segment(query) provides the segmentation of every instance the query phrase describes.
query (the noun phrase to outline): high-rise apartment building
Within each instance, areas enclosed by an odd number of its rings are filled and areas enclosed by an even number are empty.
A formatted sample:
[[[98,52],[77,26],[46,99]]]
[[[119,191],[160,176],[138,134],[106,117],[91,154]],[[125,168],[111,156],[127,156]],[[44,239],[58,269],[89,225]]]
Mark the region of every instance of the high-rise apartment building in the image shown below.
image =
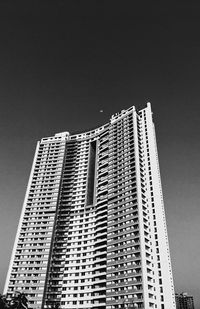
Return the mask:
[[[194,303],[193,296],[189,295],[186,293],[182,293],[180,294],[176,294],[175,296],[176,304],[176,308],[179,309],[194,309]]]
[[[46,308],[50,305],[58,304],[63,308],[71,309],[76,308],[110,309],[119,308],[172,309],[176,307],[165,218],[154,127],[150,102],[146,108],[137,112],[133,106],[112,116],[109,123],[89,132],[71,135],[67,132],[56,134],[52,137],[42,139],[37,146],[10,265],[4,291],[11,295],[16,290],[23,291],[29,295],[29,307],[34,309]]]

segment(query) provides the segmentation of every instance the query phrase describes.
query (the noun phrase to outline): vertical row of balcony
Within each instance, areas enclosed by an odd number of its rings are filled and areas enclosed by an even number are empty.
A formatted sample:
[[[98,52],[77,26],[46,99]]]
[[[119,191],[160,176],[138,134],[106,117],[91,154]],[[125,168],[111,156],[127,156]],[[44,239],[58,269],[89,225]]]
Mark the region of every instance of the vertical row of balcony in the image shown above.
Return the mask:
[[[51,253],[49,259],[48,272],[46,280],[46,287],[44,295],[44,307],[60,305],[61,298],[62,292],[62,284],[64,271],[65,261],[65,257],[67,246],[68,232],[70,216],[72,194],[73,180],[75,169],[76,160],[77,152],[77,144],[74,142],[68,142],[66,146],[66,150],[65,155],[62,176],[62,180],[60,188],[59,201],[58,201],[55,224],[54,229],[53,239],[51,247]]]
[[[11,279],[8,291],[23,290],[29,295],[29,301],[32,308],[35,308],[41,305],[42,301],[48,256],[50,251],[50,247],[57,202],[62,166],[64,151],[64,144],[62,141],[52,140],[50,141],[40,142],[36,154],[35,163],[33,167],[32,176],[28,189],[25,209],[21,223],[17,246],[14,259],[13,268],[13,275],[11,272]]]
[[[141,269],[140,245],[139,234],[139,228],[137,202],[137,188],[135,166],[135,156],[133,130],[133,122],[132,112],[121,118],[110,127],[109,163],[108,180],[108,222],[107,257],[107,309],[122,308],[125,303],[134,305],[134,309],[137,306],[142,308],[143,304],[142,276]]]
[[[94,159],[89,150],[95,151],[95,147],[90,148],[90,140],[80,139],[76,141],[77,147],[76,160],[74,157],[74,164],[73,169],[70,167],[71,174],[73,174],[71,185],[71,195],[66,192],[66,197],[71,206],[70,213],[69,228],[67,233],[68,237],[65,246],[66,244],[65,264],[62,284],[61,307],[68,308],[90,308],[92,302],[91,293],[91,289],[93,273],[93,265],[92,261],[93,257],[94,229],[94,205],[89,205],[93,194],[92,182],[94,166]],[[92,146],[96,146],[93,143]]]
[[[93,297],[94,309],[100,308],[104,309],[106,302],[106,265],[107,231],[107,203],[108,187],[107,189],[108,181],[108,143],[108,129],[103,134],[99,136],[98,144],[97,161],[97,172],[96,195],[96,200],[95,223],[95,234],[94,257],[94,272]]]
[[[152,240],[151,221],[149,207],[149,203],[147,193],[147,184],[146,180],[147,176],[147,172],[146,168],[144,146],[144,138],[142,130],[142,123],[140,113],[137,118],[137,125],[138,143],[139,157],[139,161],[141,192],[140,192],[142,204],[142,210],[143,218],[142,227],[143,233],[142,238],[144,239],[145,261],[143,261],[143,265],[145,268],[145,272],[147,275],[146,282],[147,280],[148,302],[149,308],[155,308],[156,303],[155,282],[154,272],[153,265],[156,263],[153,259],[153,255]],[[152,259],[154,262],[153,264]]]

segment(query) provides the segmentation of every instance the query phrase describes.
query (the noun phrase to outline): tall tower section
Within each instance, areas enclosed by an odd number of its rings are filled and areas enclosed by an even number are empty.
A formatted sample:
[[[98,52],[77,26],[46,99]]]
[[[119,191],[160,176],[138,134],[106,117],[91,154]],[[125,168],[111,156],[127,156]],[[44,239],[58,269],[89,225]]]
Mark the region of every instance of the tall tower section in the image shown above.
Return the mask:
[[[154,127],[150,102],[146,108],[137,112],[134,106],[112,116],[110,122],[92,131],[71,135],[67,132],[59,133],[52,137],[44,138],[38,143],[11,260],[4,292],[11,296],[16,290],[28,293],[30,308],[35,309],[46,308],[57,304],[62,308],[77,309],[90,308],[97,309],[140,308],[175,309],[175,301],[167,232],[161,185]]]

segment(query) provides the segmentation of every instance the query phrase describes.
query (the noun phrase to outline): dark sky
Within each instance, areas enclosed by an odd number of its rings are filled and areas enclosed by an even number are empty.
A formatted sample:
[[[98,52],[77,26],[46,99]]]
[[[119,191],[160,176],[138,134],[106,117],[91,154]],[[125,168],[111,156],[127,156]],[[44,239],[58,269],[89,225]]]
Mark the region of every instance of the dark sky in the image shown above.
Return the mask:
[[[0,158],[0,249],[0,285],[2,290],[4,283],[33,157],[37,139],[63,131],[73,132],[86,130],[106,123],[112,114],[133,105],[138,109],[145,107],[147,102],[151,101],[156,127],[162,180],[175,285],[177,292],[186,291],[194,295],[196,304],[200,305],[200,213],[199,209],[200,199],[200,166],[199,162],[200,144],[199,136],[200,126],[200,3],[176,1],[171,5],[166,1],[48,1],[15,1],[1,0],[0,5],[0,141],[1,145]]]

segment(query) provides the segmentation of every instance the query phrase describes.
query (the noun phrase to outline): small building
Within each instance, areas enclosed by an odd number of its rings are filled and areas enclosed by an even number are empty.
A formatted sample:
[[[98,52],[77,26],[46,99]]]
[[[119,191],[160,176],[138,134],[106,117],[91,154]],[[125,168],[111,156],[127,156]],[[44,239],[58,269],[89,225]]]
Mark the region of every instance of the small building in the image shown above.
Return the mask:
[[[185,293],[177,294],[175,295],[176,303],[176,305],[177,309],[194,309],[194,303],[193,296],[189,295],[188,294],[184,292]]]

